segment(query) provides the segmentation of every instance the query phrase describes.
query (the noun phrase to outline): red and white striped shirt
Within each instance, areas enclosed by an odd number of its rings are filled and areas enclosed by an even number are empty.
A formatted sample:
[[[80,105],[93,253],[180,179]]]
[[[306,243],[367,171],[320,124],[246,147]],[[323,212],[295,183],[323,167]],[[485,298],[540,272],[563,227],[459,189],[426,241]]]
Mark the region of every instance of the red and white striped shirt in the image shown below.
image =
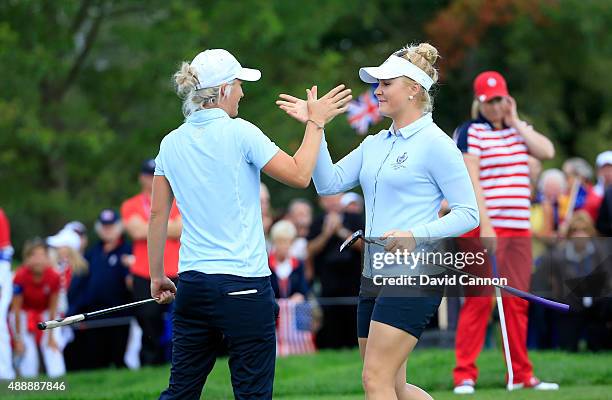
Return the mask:
[[[479,157],[480,171],[480,182],[491,222],[493,227],[517,229],[530,229],[530,186],[528,162],[528,148],[522,136],[513,128],[505,127],[501,129],[495,129],[486,119],[477,119],[469,122],[459,127],[455,132],[454,138],[461,151]]]

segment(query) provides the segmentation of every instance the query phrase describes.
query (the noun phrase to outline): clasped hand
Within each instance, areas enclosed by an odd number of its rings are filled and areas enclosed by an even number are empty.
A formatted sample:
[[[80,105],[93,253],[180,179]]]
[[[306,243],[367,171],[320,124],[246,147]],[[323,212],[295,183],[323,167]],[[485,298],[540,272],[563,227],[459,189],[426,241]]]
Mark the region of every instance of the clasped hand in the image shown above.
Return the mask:
[[[276,104],[289,115],[300,122],[305,123],[309,120],[313,120],[316,125],[322,126],[329,122],[336,116],[345,112],[348,108],[348,103],[352,100],[351,89],[345,89],[345,85],[341,84],[331,90],[318,100],[317,93],[318,89],[316,85],[309,89],[306,89],[307,99],[305,100],[286,94],[280,94]]]
[[[405,251],[412,252],[416,247],[416,241],[411,231],[391,230],[384,233],[381,237],[381,239],[386,240],[385,251],[389,252],[402,251],[407,250]]]

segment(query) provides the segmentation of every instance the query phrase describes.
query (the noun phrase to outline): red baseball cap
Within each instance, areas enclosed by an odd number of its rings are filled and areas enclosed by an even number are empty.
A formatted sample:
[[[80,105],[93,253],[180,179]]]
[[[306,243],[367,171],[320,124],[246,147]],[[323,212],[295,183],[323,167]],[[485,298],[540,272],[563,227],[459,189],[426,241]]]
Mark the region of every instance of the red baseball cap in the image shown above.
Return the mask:
[[[504,97],[509,96],[506,82],[502,75],[495,71],[486,71],[479,74],[475,79],[473,85],[475,97],[479,102],[484,102],[496,97]]]

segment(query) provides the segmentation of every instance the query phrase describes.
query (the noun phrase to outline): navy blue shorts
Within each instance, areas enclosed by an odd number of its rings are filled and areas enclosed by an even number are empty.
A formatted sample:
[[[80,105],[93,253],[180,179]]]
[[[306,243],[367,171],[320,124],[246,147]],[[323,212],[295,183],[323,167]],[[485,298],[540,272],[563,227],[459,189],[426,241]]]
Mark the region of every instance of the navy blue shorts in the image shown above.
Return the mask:
[[[384,290],[388,288],[374,288],[371,279],[363,278],[359,298],[357,313],[357,329],[359,338],[367,338],[369,333],[370,321],[376,321],[403,330],[418,339],[427,326],[440,305],[443,293],[440,288],[425,291],[421,290],[416,292],[410,291]]]
[[[160,399],[199,399],[205,382],[215,363],[218,353],[223,347],[222,342],[226,343],[229,353],[229,366],[235,399],[272,399],[276,349],[275,324],[278,311],[269,277],[248,278],[223,274],[206,274],[194,271],[180,273],[174,308],[173,323],[173,340],[172,365],[169,386],[161,395]]]

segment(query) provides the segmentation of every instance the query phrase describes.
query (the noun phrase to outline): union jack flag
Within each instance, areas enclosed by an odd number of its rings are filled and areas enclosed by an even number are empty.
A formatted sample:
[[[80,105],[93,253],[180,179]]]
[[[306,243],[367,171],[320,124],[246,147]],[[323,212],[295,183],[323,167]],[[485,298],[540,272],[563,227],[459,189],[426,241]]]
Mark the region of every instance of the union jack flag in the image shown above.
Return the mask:
[[[382,120],[382,116],[379,111],[377,98],[374,94],[374,90],[372,87],[371,89],[359,96],[359,98],[350,102],[348,108],[348,122],[359,134],[364,135],[367,133],[369,126]]]

